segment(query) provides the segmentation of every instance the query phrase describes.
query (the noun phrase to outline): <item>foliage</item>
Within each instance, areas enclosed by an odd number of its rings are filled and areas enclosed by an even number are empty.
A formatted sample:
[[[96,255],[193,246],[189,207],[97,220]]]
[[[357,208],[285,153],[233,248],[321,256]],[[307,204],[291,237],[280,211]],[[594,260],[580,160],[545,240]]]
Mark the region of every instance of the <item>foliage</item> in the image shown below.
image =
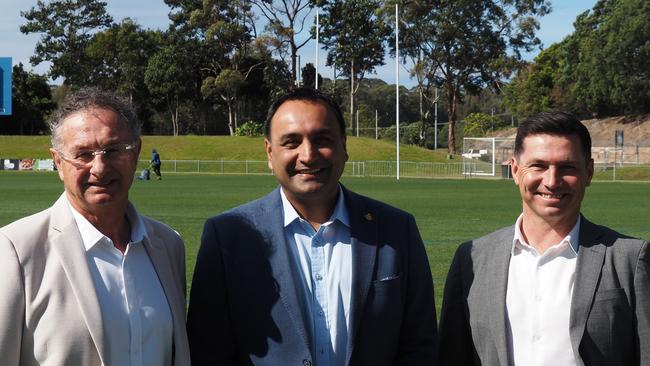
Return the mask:
[[[389,29],[384,20],[379,14],[380,4],[379,0],[321,0],[316,3],[323,11],[321,18],[320,40],[327,51],[327,66],[334,65],[341,75],[350,78],[350,116],[355,116],[354,96],[359,87],[358,82],[362,80],[366,74],[373,72],[374,68],[384,64],[384,44],[389,33]],[[352,120],[349,121],[352,127]]]
[[[458,105],[462,103],[465,93],[475,94],[488,85],[500,89],[501,79],[508,74],[520,59],[520,50],[530,51],[541,42],[534,35],[539,26],[536,17],[543,15],[550,11],[550,4],[544,0],[511,0],[469,1],[432,0],[419,2],[405,11],[405,23],[404,36],[407,41],[404,50],[405,54],[418,57],[419,74],[426,78],[433,79],[432,84],[443,88],[446,101],[447,113],[451,126],[448,137],[448,148],[450,153],[456,153],[455,125]]]
[[[237,127],[235,134],[237,136],[258,137],[264,135],[264,125],[253,121],[248,121],[244,123]]]
[[[51,62],[49,74],[52,78],[64,77],[64,84],[73,85],[79,87],[84,85],[87,80],[88,64],[85,50],[91,39],[92,32],[108,27],[113,21],[111,16],[106,12],[106,3],[98,0],[55,0],[46,2],[38,0],[36,6],[27,11],[21,11],[21,15],[28,21],[20,27],[20,31],[25,34],[36,33],[43,34],[36,46],[35,53],[30,59],[31,65],[37,65],[45,61]]]
[[[485,137],[488,133],[505,127],[509,127],[509,125],[498,118],[484,113],[470,113],[463,121],[463,137]]]
[[[301,78],[302,86],[305,87],[315,89],[316,83],[316,69],[312,63],[307,63],[302,69]],[[323,77],[319,74],[318,76],[319,86],[323,85]]]
[[[49,132],[45,122],[47,116],[56,106],[52,99],[51,91],[47,83],[46,77],[30,72],[24,70],[22,62],[12,68],[12,116],[0,116],[0,134],[27,134],[31,135],[38,134],[45,134]]]

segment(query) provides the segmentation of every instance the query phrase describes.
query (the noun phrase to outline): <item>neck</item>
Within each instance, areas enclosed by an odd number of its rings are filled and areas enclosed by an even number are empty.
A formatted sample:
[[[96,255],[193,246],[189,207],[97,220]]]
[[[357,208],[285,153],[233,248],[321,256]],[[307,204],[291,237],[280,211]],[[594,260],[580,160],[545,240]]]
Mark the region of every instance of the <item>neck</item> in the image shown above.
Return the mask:
[[[85,209],[74,207],[85,218],[100,232],[111,240],[117,249],[124,253],[131,238],[131,226],[126,214],[126,205],[123,205],[123,207],[119,208],[115,206],[108,207],[104,207],[98,211],[83,210]]]
[[[338,190],[334,196],[334,197],[324,200],[303,200],[295,198],[292,198],[287,195],[287,199],[302,218],[309,222],[312,227],[317,231],[323,223],[325,223],[331,216],[337,203],[338,195]]]
[[[521,232],[526,242],[542,254],[550,247],[557,244],[569,234],[575,225],[578,218],[577,216],[572,220],[565,219],[557,222],[550,222],[535,216],[523,214],[521,225]]]

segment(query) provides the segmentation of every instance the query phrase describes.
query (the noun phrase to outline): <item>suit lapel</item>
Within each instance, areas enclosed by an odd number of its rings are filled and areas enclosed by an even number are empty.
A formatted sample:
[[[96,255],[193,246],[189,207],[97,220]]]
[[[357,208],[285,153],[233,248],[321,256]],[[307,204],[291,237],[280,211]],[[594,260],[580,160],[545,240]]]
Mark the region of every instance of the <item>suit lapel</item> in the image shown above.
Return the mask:
[[[52,247],[59,257],[63,268],[75,296],[79,304],[81,314],[97,349],[99,357],[103,364],[108,364],[105,355],[105,346],[101,310],[97,297],[93,281],[88,266],[84,244],[67,202],[64,193],[52,207],[50,234]]]
[[[483,294],[487,300],[486,302],[489,306],[488,313],[490,317],[489,321],[492,338],[496,346],[500,362],[503,366],[508,365],[508,356],[506,316],[506,302],[507,282],[510,258],[511,257],[512,241],[514,237],[514,226],[504,232],[503,236],[499,239],[491,252],[491,257],[486,260],[486,267],[490,269],[486,277],[489,280],[487,293]]]
[[[598,227],[582,217],[579,238],[580,242],[576,267],[575,281],[574,283],[570,314],[570,336],[574,354],[578,354],[579,345],[583,336],[589,312],[592,306],[594,297],[601,272],[605,256],[605,246],[598,240],[602,233]]]
[[[364,310],[370,284],[375,267],[375,260],[377,251],[378,235],[378,224],[375,218],[377,214],[368,210],[360,199],[353,193],[344,188],[343,189],[346,205],[349,213],[351,228],[352,262],[352,279],[350,307],[349,334],[346,358],[346,364],[348,364],[353,351],[353,347],[355,339]]]
[[[282,202],[279,187],[265,197],[261,203],[261,209],[256,214],[256,227],[260,229],[263,233],[263,237],[269,238],[268,244],[271,246],[269,257],[269,261],[272,271],[273,277],[276,281],[277,290],[280,298],[297,332],[303,340],[307,352],[311,353],[311,341],[306,328],[303,315],[304,306],[300,302],[297,292],[302,288],[295,283],[292,270],[295,266],[292,262],[292,258],[288,244],[284,233],[283,210]]]

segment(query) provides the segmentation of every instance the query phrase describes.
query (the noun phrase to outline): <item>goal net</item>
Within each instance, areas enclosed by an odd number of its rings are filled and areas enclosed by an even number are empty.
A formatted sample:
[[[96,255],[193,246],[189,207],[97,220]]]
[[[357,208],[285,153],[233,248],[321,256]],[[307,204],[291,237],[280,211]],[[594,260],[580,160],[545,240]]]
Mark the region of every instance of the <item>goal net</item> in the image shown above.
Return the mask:
[[[463,174],[467,176],[486,176],[497,177],[502,176],[509,177],[509,167],[502,168],[502,165],[506,166],[514,150],[514,138],[502,138],[496,137],[476,138],[468,137],[463,139],[462,162],[463,160]]]

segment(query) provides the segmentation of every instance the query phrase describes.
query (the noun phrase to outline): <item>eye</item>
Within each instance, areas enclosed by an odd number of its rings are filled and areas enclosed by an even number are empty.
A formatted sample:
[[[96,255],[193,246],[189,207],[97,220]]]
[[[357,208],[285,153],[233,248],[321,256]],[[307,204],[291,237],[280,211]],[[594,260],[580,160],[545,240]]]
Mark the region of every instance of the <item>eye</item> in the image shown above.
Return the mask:
[[[103,150],[106,158],[110,158],[113,154],[114,155],[120,151],[121,150],[116,147],[108,147]]]
[[[300,145],[300,141],[296,139],[287,139],[283,141],[282,140],[281,146],[292,149],[295,148],[296,148]]]
[[[80,151],[73,155],[73,156],[75,160],[86,162],[93,160],[94,156],[93,152],[91,151]]]

